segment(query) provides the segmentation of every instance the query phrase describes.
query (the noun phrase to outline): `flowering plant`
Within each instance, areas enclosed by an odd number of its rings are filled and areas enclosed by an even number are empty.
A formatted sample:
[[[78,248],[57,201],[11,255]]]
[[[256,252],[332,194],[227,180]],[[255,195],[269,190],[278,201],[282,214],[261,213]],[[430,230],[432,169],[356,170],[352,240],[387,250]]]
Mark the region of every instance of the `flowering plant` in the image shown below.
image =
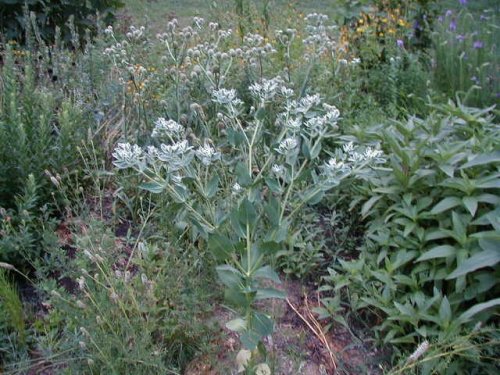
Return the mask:
[[[217,260],[224,263],[217,267],[218,276],[226,288],[226,300],[241,311],[241,316],[227,323],[227,327],[241,333],[241,339],[246,348],[254,349],[262,338],[272,333],[274,323],[268,315],[254,310],[255,301],[270,298],[283,298],[284,294],[276,289],[264,287],[261,281],[267,279],[279,284],[279,276],[266,262],[266,258],[275,254],[286,241],[290,227],[299,225],[298,214],[304,205],[318,203],[326,192],[351,175],[359,174],[371,163],[383,162],[381,151],[368,147],[360,148],[349,142],[333,153],[325,163],[322,153],[322,143],[326,139],[335,137],[340,113],[336,107],[323,103],[319,95],[307,95],[295,100],[293,90],[285,86],[281,77],[254,82],[249,88],[253,105],[247,114],[235,89],[216,89],[212,91],[212,104],[217,114],[216,118],[208,121],[197,132],[186,128],[172,120],[158,119],[153,134],[158,143],[144,148],[126,143],[118,145],[113,155],[115,166],[120,169],[132,168],[145,180],[139,187],[154,193],[165,193],[183,207],[178,214],[179,221],[188,222],[195,234],[208,240],[208,246]]]

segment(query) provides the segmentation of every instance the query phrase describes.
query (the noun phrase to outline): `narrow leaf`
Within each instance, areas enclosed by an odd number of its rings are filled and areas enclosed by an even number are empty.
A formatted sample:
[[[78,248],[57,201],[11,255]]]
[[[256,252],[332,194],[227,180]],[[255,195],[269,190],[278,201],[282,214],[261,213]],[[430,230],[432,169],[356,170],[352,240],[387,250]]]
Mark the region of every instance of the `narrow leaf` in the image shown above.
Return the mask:
[[[470,320],[473,316],[485,310],[496,306],[500,306],[500,298],[497,298],[483,303],[477,304],[473,306],[460,315],[458,319],[461,322],[466,322]]]
[[[419,262],[432,259],[440,258],[444,258],[455,254],[456,253],[456,249],[452,246],[448,245],[443,245],[435,247],[421,255],[416,261]]]
[[[492,267],[496,265],[500,260],[500,248],[495,250],[487,250],[477,253],[465,261],[446,278],[447,280],[454,279],[461,276],[465,275],[478,269],[486,267]]]

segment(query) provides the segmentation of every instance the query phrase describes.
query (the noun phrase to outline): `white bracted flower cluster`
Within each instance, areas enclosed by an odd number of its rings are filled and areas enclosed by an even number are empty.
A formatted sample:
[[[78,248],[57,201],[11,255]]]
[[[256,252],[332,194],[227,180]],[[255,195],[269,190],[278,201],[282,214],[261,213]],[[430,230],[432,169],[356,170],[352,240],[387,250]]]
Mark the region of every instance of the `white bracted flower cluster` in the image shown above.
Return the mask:
[[[250,85],[249,89],[251,93],[254,97],[259,98],[263,102],[267,102],[272,100],[279,93],[284,91],[280,91],[283,87],[283,81],[280,77],[276,77],[271,79],[262,79],[261,83],[256,82]],[[287,95],[288,93],[286,90],[285,92]]]
[[[120,169],[123,169],[133,167],[140,167],[143,163],[143,152],[141,148],[137,145],[132,145],[129,143],[119,143],[115,149],[113,155],[114,159],[113,164]]]
[[[210,145],[208,141],[205,141],[203,146],[200,146],[195,152],[196,155],[205,166],[207,166],[218,160],[220,160],[221,155],[220,152],[216,151],[215,148]]]
[[[275,150],[280,154],[287,156],[293,154],[297,149],[299,143],[297,139],[295,138],[289,137],[280,142],[279,146]]]
[[[191,161],[193,157],[192,146],[191,147],[186,139],[172,144],[161,144],[160,149],[156,151],[156,157],[158,160],[166,163],[166,166],[169,171],[176,171],[181,169],[187,166]]]
[[[282,126],[289,130],[293,135],[303,131],[310,136],[316,136],[325,133],[326,130],[335,128],[340,117],[340,112],[335,106],[322,103],[319,94],[305,96],[297,100],[292,100],[291,95],[286,97],[287,101],[284,112],[278,114],[276,122],[277,126]]]
[[[180,124],[173,120],[167,120],[161,117],[156,120],[154,130],[153,128],[152,137],[162,137],[177,138],[184,133],[184,127]]]
[[[212,100],[216,103],[223,105],[239,106],[243,103],[238,97],[237,99],[237,94],[235,89],[226,89],[222,88],[217,90],[212,91],[212,95],[213,99]]]
[[[327,181],[335,183],[355,169],[370,164],[380,164],[385,162],[383,151],[369,147],[362,148],[354,146],[353,142],[350,142],[342,146],[342,150],[339,150],[334,157],[330,158],[323,166],[323,171]]]

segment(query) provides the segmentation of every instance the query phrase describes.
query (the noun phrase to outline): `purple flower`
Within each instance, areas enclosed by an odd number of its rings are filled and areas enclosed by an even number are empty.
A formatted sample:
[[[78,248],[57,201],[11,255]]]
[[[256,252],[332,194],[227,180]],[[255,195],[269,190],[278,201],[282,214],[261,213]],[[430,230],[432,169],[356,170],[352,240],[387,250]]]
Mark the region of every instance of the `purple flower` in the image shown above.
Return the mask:
[[[467,5],[467,0],[459,0],[459,3],[463,6]]]
[[[399,48],[404,48],[404,41],[401,39],[397,39],[396,43]]]
[[[461,34],[459,34],[456,36],[456,40],[462,42],[465,40],[465,36]]]
[[[444,20],[444,17],[443,16],[439,16],[438,19],[438,20],[441,24]]]
[[[477,40],[473,42],[473,48],[478,49],[480,49],[484,47],[484,43],[482,41],[478,40]]]
[[[475,83],[477,85],[481,84],[480,83],[480,79],[479,81],[478,77],[474,76],[472,78],[471,76],[471,81]]]
[[[447,10],[445,14],[446,17],[448,17],[452,15],[453,13],[453,11],[451,10]]]
[[[455,19],[451,20],[451,21],[449,25],[449,30],[453,32],[456,31],[457,25],[456,20]]]

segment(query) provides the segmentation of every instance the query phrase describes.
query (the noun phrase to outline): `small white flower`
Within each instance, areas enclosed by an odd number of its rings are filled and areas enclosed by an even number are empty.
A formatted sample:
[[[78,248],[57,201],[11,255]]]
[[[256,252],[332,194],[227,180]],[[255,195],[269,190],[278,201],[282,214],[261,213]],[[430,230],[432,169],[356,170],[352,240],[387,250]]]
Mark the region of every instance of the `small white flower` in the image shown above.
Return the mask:
[[[370,147],[366,148],[364,155],[366,159],[371,160],[373,160],[377,162],[384,162],[383,153],[381,150],[377,150]]]
[[[354,150],[354,146],[353,142],[348,142],[350,143],[344,144],[342,148],[343,148],[344,153],[350,153]]]
[[[290,154],[292,152],[297,148],[298,144],[298,143],[297,139],[293,138],[289,137],[291,138],[286,138],[285,140],[281,141],[276,151],[281,154],[284,155]]]
[[[338,120],[340,116],[340,112],[335,106],[326,104],[324,102],[323,107],[327,112],[324,117],[327,122],[333,125],[336,125]]]
[[[285,170],[283,166],[282,165],[274,164],[271,169],[273,173],[277,175],[278,176],[282,176],[284,174],[284,170]]]
[[[236,195],[242,192],[243,189],[237,182],[233,184],[232,189],[232,193]]]
[[[325,171],[330,174],[335,174],[338,172],[343,172],[348,171],[350,170],[350,166],[343,161],[342,160],[338,160],[334,157],[329,160],[325,166]]]

